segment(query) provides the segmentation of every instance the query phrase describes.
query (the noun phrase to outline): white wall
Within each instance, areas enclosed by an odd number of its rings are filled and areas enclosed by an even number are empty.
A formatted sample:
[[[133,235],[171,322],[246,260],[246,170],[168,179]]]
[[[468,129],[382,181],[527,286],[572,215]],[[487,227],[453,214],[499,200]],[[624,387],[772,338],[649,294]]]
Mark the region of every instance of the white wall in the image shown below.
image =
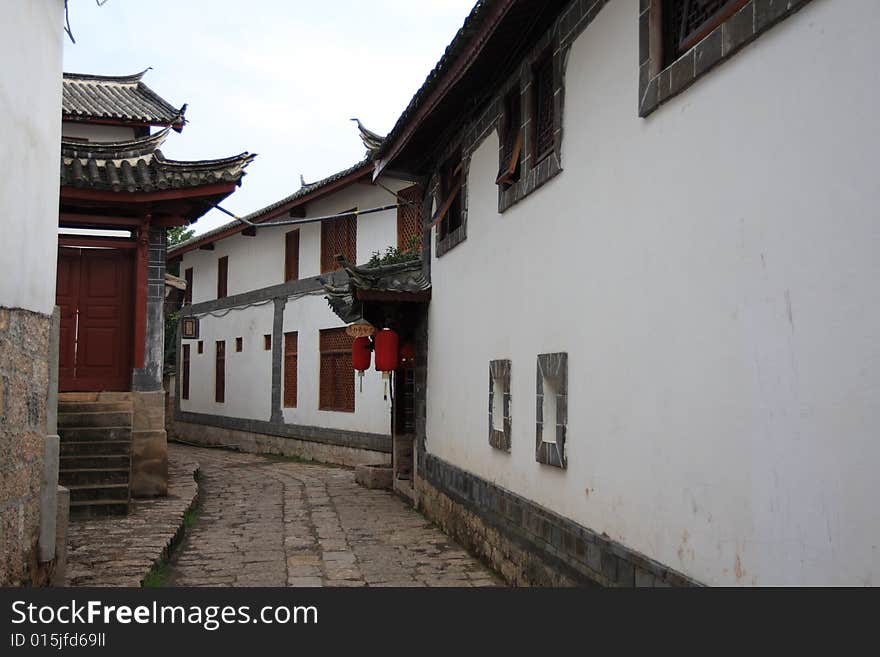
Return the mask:
[[[21,308],[46,314],[52,313],[55,302],[61,115],[63,0],[20,0],[3,4],[3,17],[0,27],[0,142],[7,165],[0,179],[0,269],[0,306]]]
[[[844,3],[816,0],[644,120],[637,117],[638,2],[616,0],[605,7],[572,48],[566,76],[562,174],[502,215],[497,214],[497,137],[493,134],[476,152],[470,166],[468,239],[433,264],[433,297],[430,309],[427,440],[428,451],[709,584],[880,584],[880,508],[876,503],[876,467],[880,460],[880,316],[877,287],[880,276],[880,191],[875,160],[880,144],[875,117],[880,80],[875,63],[880,4],[867,0]],[[535,356],[556,350],[569,352],[568,471],[535,463]],[[486,402],[489,360],[512,359],[512,453],[502,453],[488,446]]]
[[[268,420],[271,414],[271,352],[263,352],[263,335],[273,333],[273,303],[257,309],[231,312],[224,318],[205,317],[201,321],[202,337],[205,341],[205,354],[198,356],[192,340],[190,401],[181,400],[181,410],[235,417]],[[355,375],[355,413],[318,411],[319,371],[319,330],[345,326],[330,309],[322,291],[312,295],[288,300],[284,315],[283,332],[298,331],[298,407],[283,410],[284,420],[291,424],[386,434],[390,433],[390,400],[383,399],[383,382],[380,374],[374,371],[365,372],[362,391]],[[259,228],[255,237],[245,237],[239,234],[216,242],[214,251],[194,251],[183,255],[180,271],[193,267],[193,303],[216,299],[217,260],[228,255],[228,294],[232,295],[280,284],[284,278],[285,233],[294,227]],[[346,211],[354,207],[365,209],[389,204],[394,201],[388,192],[372,185],[354,184],[307,206],[307,217],[315,217]],[[396,210],[358,217],[357,258],[359,263],[368,262],[371,253],[396,244],[397,234]],[[320,223],[300,225],[300,279],[320,274]],[[226,338],[227,342],[226,404],[214,403],[214,340]],[[234,362],[234,338],[244,337],[246,357]],[[382,180],[383,184],[394,190],[409,186],[404,181]],[[239,385],[233,402],[232,385]]]
[[[122,126],[116,126],[66,121],[62,123],[62,135],[65,137],[84,138],[91,142],[100,142],[127,141],[135,138],[135,132],[134,128]]]

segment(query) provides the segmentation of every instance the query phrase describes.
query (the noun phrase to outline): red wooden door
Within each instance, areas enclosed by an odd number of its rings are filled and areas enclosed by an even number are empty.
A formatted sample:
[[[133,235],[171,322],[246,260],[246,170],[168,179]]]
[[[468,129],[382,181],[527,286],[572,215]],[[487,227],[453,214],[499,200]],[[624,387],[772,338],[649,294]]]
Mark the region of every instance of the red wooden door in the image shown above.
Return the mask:
[[[62,248],[59,255],[57,304],[61,307],[61,333],[59,383],[60,391],[124,391],[130,389],[133,328],[132,321],[132,260],[128,252],[109,249],[74,249]]]

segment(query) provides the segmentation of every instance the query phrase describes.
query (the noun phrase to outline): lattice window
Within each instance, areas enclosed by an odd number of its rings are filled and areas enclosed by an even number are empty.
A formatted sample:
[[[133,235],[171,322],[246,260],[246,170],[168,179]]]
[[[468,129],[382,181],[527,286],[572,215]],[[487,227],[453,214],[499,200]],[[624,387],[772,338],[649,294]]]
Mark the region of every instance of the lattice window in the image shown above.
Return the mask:
[[[549,53],[540,58],[534,67],[533,91],[534,123],[534,156],[533,166],[553,152],[555,146],[554,93],[553,55]]]
[[[664,0],[662,8],[664,65],[669,65],[744,5],[748,0]]]
[[[520,166],[522,151],[521,108],[521,96],[519,86],[518,86],[506,96],[504,102],[505,109],[502,121],[502,142],[499,174],[496,179],[496,183],[506,188],[518,181],[520,177]]]
[[[181,389],[181,399],[185,400],[189,400],[190,380],[190,345],[188,344],[183,345],[182,364]]]
[[[341,254],[348,263],[356,263],[356,256],[357,219],[354,214],[347,217],[324,221],[321,225],[321,273],[331,272],[338,268],[338,263],[336,259],[337,254]]]
[[[289,332],[284,334],[284,387],[283,404],[285,408],[295,408],[297,405],[297,368],[298,332]]]
[[[347,335],[345,328],[321,330],[319,339],[320,359],[319,409],[346,412],[355,412],[355,381],[352,360],[352,348],[353,338]]]
[[[421,206],[422,193],[420,185],[414,185],[397,192],[400,205],[397,211],[397,246],[401,251],[420,250],[421,246]]]
[[[438,216],[440,237],[441,240],[460,227],[462,223],[461,188],[462,184],[462,166],[461,151],[457,150],[446,161],[441,170],[440,190],[443,203]]]
[[[216,341],[215,373],[215,401],[218,403],[225,403],[225,341]]]

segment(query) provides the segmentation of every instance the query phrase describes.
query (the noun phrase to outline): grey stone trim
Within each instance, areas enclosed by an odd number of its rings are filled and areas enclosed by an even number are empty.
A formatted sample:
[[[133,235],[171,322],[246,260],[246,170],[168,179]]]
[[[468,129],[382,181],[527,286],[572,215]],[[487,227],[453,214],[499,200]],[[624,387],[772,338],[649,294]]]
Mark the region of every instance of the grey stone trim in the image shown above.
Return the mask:
[[[419,451],[419,474],[440,491],[506,537],[557,570],[586,586],[599,584],[607,586],[634,587],[701,586],[695,580],[625,546],[514,493],[425,452]]]
[[[239,306],[247,305],[278,298],[287,298],[294,295],[315,292],[323,289],[320,275],[255,290],[230,296],[220,299],[183,306],[180,312],[181,317],[193,316]],[[342,270],[331,275],[335,278],[348,275]]]
[[[390,454],[392,449],[391,435],[386,435],[310,426],[287,424],[268,421],[229,417],[182,411],[177,407],[174,420],[186,423],[216,427],[245,432],[291,438],[304,441],[373,451]]]
[[[271,422],[276,423],[283,423],[282,399],[283,357],[283,319],[287,298],[274,298],[274,306],[272,348],[272,376],[271,399]]]
[[[640,0],[639,31],[639,80],[638,115],[645,118],[666,101],[680,93],[713,68],[720,64],[775,25],[804,7],[811,0],[751,0],[738,12],[729,18],[672,64],[663,69],[661,61],[656,61],[661,50],[651,43],[655,37],[651,28],[651,16],[662,0]]]
[[[509,452],[511,448],[511,428],[512,424],[511,415],[511,360],[492,360],[489,365],[489,391],[488,395],[489,405],[488,411],[489,421],[489,443],[492,447]],[[502,422],[503,430],[495,430],[494,413],[494,385],[496,381],[500,384],[503,396],[502,405],[502,411],[503,417]]]
[[[568,366],[567,353],[540,354],[537,358],[536,403],[536,462],[557,467],[567,469],[566,441],[567,435],[567,396]],[[543,410],[544,398],[544,383],[545,379],[552,382],[556,389],[556,413],[555,442],[547,442],[543,440],[544,426]]]
[[[132,392],[152,392],[162,390],[162,378],[164,359],[164,280],[166,256],[166,229],[151,227],[149,231],[148,254],[147,301],[146,320],[145,355],[144,368],[132,370]]]

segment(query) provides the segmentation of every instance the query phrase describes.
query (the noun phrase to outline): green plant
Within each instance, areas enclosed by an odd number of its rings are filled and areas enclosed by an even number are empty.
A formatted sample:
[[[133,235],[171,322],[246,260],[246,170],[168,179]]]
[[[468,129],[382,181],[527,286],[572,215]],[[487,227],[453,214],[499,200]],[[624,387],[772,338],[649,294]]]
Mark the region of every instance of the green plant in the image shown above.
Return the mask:
[[[157,588],[165,586],[170,572],[170,565],[166,560],[162,560],[153,566],[142,582],[142,587],[147,588]]]
[[[418,237],[414,235],[411,239],[409,248],[402,250],[394,246],[388,246],[383,254],[378,251],[373,251],[370,259],[366,266],[371,267],[408,262],[419,258],[418,246]]]

